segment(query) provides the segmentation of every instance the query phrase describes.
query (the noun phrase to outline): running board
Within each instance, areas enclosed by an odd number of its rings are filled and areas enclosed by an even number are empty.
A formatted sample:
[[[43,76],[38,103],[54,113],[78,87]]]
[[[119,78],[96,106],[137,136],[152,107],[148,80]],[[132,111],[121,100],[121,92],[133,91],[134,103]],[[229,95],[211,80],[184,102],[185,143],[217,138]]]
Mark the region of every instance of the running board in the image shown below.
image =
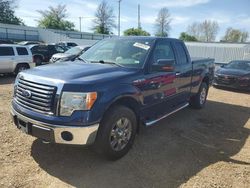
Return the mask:
[[[169,113],[155,120],[146,122],[146,126],[150,126],[163,119],[169,116],[182,109],[188,106],[190,104],[188,103],[184,104],[184,105]]]

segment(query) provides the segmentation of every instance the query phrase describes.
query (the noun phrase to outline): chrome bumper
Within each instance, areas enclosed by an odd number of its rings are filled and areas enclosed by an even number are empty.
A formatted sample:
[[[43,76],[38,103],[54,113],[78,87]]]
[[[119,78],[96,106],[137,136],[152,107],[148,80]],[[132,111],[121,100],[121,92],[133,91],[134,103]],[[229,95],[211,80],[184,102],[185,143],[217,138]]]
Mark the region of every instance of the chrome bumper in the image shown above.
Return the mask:
[[[44,140],[44,138],[42,137],[49,138],[44,141],[63,144],[84,145],[89,145],[93,143],[94,143],[99,126],[99,124],[95,124],[90,126],[84,127],[75,127],[49,124],[31,119],[17,112],[12,108],[11,109],[11,114],[17,127],[21,127],[18,125],[20,121],[24,123],[28,128],[27,127],[28,132],[26,132],[26,133]],[[69,136],[64,136],[67,135]]]

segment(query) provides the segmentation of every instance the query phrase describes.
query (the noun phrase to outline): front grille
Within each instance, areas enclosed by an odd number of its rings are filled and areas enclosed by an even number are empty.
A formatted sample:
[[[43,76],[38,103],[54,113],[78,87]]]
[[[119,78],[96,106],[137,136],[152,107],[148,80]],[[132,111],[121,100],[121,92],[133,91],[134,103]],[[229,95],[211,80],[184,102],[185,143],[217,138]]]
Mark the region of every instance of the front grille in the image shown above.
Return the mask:
[[[43,84],[37,83],[20,78],[18,81],[15,91],[15,98],[17,102],[18,103],[24,107],[43,113],[49,114],[53,114],[53,106],[54,98],[56,91],[56,87],[52,86],[45,85]]]
[[[218,83],[229,85],[234,84],[236,80],[236,77],[223,75],[218,75],[217,80]]]

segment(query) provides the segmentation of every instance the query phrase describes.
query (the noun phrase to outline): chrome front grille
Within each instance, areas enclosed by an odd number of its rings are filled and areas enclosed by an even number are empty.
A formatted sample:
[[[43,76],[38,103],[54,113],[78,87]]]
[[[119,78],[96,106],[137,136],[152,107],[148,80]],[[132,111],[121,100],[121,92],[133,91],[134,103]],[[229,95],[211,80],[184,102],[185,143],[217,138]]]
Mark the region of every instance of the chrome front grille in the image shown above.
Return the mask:
[[[45,85],[43,84],[37,83],[20,78],[15,89],[15,98],[18,104],[22,105],[23,107],[27,108],[43,113],[49,114],[53,114],[53,107],[54,99],[56,91],[56,87],[52,86]]]

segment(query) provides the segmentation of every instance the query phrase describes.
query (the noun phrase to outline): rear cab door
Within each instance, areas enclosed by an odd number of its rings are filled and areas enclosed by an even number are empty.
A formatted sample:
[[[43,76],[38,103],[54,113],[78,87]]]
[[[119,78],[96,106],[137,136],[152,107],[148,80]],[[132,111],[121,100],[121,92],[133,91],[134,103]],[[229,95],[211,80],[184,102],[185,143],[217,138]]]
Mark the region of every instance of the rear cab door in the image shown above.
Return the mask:
[[[0,73],[5,73],[12,72],[13,70],[13,66],[15,58],[15,55],[14,48],[10,46],[0,46]]]
[[[192,67],[192,63],[189,54],[185,45],[182,41],[176,40],[172,42],[173,44],[175,54],[176,58],[175,73],[176,79],[175,81],[177,90],[177,94],[178,96],[176,102],[177,100],[177,106],[187,103],[189,101],[191,90],[192,76],[193,72]]]

